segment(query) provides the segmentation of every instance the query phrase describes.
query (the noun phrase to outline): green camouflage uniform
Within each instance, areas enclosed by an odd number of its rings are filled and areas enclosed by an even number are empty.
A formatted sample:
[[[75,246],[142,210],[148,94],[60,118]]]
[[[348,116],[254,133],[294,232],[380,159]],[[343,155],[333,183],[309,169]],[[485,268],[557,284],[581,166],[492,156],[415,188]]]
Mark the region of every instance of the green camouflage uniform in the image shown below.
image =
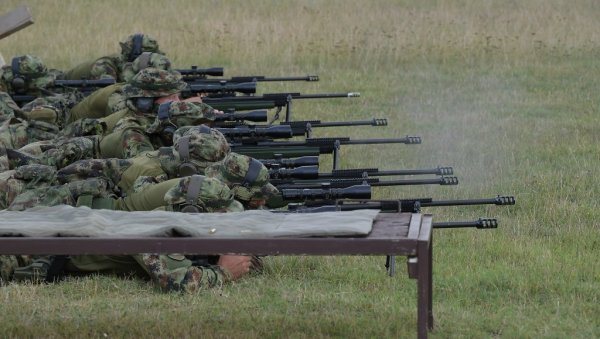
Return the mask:
[[[1,123],[12,118],[18,117],[23,115],[22,109],[18,106],[7,92],[0,91],[0,123]]]
[[[118,82],[124,82],[122,71],[128,63],[132,62],[143,52],[151,52],[165,54],[159,50],[158,42],[150,35],[137,33],[129,36],[120,43],[121,49],[121,53],[102,57],[92,61],[82,63],[71,69],[65,72],[65,79],[79,80],[82,79],[94,79],[111,78]]]
[[[118,131],[102,137],[107,125],[96,119],[83,119],[77,124],[69,124],[69,134],[82,135],[90,135],[86,137],[59,138],[51,142],[47,141],[38,142],[24,146],[12,154],[15,158],[10,168],[7,156],[0,156],[0,171],[30,163],[39,163],[51,165],[61,168],[75,161],[84,159],[117,157],[122,158],[130,158],[143,152],[139,149],[131,147],[129,139],[124,139],[125,143],[119,144],[122,135]],[[153,123],[146,128],[145,133],[155,149],[172,144],[173,134],[172,130],[178,126],[198,125],[214,121],[215,117],[214,110],[210,106],[200,103],[176,101],[162,104],[158,114]],[[191,127],[181,128],[181,133]],[[164,105],[167,109],[164,113],[162,109]],[[0,133],[0,141],[3,137]],[[38,147],[31,146],[41,146],[42,150]],[[212,131],[213,135],[217,131]]]
[[[236,199],[243,203],[246,208],[253,201],[264,201],[268,204],[269,200],[276,199],[280,196],[278,189],[269,182],[270,175],[268,169],[259,161],[251,157],[232,152],[230,152],[221,162],[213,164],[205,169],[205,176],[216,178],[226,183],[235,195]]]
[[[12,58],[18,65],[15,70],[19,73],[13,72],[13,63],[0,67],[0,91],[6,92],[12,95],[18,94],[25,95],[33,95],[38,96],[42,94],[41,90],[51,86],[56,78],[61,76],[60,71],[54,70],[49,71],[46,66],[39,57],[31,55],[23,55]]]
[[[8,148],[13,149],[18,149],[30,143],[54,139],[56,137],[59,130],[57,126],[43,121],[30,121],[14,118],[4,121],[0,126],[0,154],[5,154],[5,150]]]
[[[125,64],[122,74],[123,81],[128,82],[141,70],[149,67],[154,68],[165,70],[171,70],[171,61],[164,54],[152,52],[143,52],[132,62]]]
[[[18,167],[14,170],[4,171],[0,173],[0,209],[5,209],[11,204],[18,195],[26,191],[38,188],[46,188],[57,184],[56,177],[56,169],[50,166],[35,164]]]
[[[154,283],[164,291],[173,291],[192,292],[207,288],[218,286],[230,279],[220,267],[215,265],[203,266],[195,266],[189,259],[182,255],[172,254],[168,255],[146,254],[133,256],[75,256],[71,257],[65,269],[66,273],[80,274],[85,273],[115,273],[143,275],[150,277]],[[216,179],[197,175],[171,180],[155,185],[124,199],[117,199],[113,205],[114,209],[142,208],[139,210],[149,210],[159,208],[176,211],[183,210],[188,207],[190,202],[202,212],[227,212],[242,211],[243,207],[239,202],[235,201],[232,193],[225,184]],[[14,256],[0,256],[0,282],[11,280],[15,268],[23,266],[23,260]],[[49,265],[47,259],[39,259],[35,264],[39,266],[44,264]],[[197,192],[196,196],[190,198],[190,192]],[[36,277],[43,280],[43,275]],[[196,185],[195,189],[190,187]],[[163,199],[152,199],[156,197]]]
[[[69,137],[76,136],[82,124],[102,125],[105,133],[100,147],[106,150],[107,157],[129,158],[145,151],[150,151],[156,148],[144,130],[154,122],[157,113],[153,110],[145,113],[138,110],[135,104],[136,100],[159,98],[180,92],[187,85],[182,81],[180,73],[150,68],[146,68],[140,72],[127,84],[122,87],[122,91],[128,97],[127,104],[128,108],[121,110],[103,118],[90,120],[85,119],[74,122],[64,128],[61,132],[61,137]]]
[[[69,123],[80,119],[91,118],[101,118],[126,108],[127,95],[121,90],[125,83],[123,82],[105,87],[94,92],[82,100],[70,110],[70,114],[68,118]],[[167,57],[158,53],[144,52],[131,63],[127,63],[123,72],[123,77],[125,82],[130,82],[137,73],[141,70],[150,67],[165,70],[171,70],[171,63]]]
[[[48,165],[62,167],[57,174],[59,182],[71,182],[93,177],[101,177],[111,181],[124,194],[129,194],[149,184],[160,182],[172,178],[195,174],[203,174],[204,168],[221,160],[229,153],[230,149],[225,137],[217,130],[206,127],[203,132],[193,130],[180,139],[173,147],[163,147],[156,151],[146,152],[136,157],[128,159],[94,159],[80,160],[63,167],[62,165],[70,162],[74,157],[83,155],[80,148],[69,149],[65,147],[47,150],[44,154],[47,158],[30,158]],[[90,141],[85,138],[79,138],[78,141]],[[10,152],[8,158],[12,160]],[[70,142],[71,146],[76,144]]]

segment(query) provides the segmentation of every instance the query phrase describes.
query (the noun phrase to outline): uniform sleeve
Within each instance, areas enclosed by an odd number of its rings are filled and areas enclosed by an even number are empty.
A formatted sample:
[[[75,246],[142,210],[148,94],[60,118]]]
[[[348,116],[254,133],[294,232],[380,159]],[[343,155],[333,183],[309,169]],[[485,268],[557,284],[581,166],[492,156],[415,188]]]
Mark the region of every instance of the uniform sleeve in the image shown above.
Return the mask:
[[[153,282],[159,286],[162,291],[167,292],[195,292],[204,289],[222,286],[223,283],[229,280],[224,271],[218,266],[199,267],[193,266],[191,261],[187,259],[182,255],[172,255],[142,254],[135,257],[136,261],[143,267],[150,276]]]
[[[106,78],[118,80],[119,71],[117,66],[112,58],[108,57],[103,57],[96,60],[90,71],[91,79],[102,79]]]

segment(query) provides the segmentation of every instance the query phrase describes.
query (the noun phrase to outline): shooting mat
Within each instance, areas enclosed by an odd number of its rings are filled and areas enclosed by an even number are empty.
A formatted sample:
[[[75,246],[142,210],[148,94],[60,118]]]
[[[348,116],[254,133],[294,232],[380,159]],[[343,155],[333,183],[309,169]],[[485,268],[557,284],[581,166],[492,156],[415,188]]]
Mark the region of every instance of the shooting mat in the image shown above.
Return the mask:
[[[380,210],[359,210],[343,212],[303,213],[276,213],[258,210],[230,213],[185,213],[158,211],[131,212],[107,210],[95,210],[85,207],[62,206],[32,208],[26,211],[0,211],[0,236],[55,237],[59,236],[96,237],[170,237],[174,236],[197,237],[236,237],[297,237],[320,236],[352,236],[367,235],[371,230],[373,222]]]

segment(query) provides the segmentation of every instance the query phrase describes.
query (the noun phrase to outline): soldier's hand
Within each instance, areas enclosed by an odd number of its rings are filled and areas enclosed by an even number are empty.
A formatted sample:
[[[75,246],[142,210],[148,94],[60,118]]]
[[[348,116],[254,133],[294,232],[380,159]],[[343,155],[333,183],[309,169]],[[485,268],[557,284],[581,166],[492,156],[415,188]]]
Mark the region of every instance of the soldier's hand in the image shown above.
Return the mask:
[[[181,101],[189,102],[202,103],[202,97],[206,95],[201,95],[205,93],[197,93],[197,94],[183,100]]]
[[[222,269],[228,272],[232,280],[236,280],[249,273],[251,262],[251,256],[225,255],[221,255],[217,263]]]

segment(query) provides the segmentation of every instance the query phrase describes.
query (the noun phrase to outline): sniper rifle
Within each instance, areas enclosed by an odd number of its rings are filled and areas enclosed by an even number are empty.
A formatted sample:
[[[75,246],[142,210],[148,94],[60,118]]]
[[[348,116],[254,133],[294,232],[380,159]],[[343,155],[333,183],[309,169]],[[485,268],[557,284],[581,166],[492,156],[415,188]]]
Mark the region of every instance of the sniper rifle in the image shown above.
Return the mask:
[[[407,179],[381,180],[378,178],[350,178],[332,179],[327,181],[309,180],[277,179],[270,179],[270,183],[277,187],[279,189],[296,189],[300,190],[305,189],[317,189],[320,187],[345,188],[357,185],[367,184],[374,187],[383,186],[394,186],[417,185],[440,185],[444,186],[453,185],[458,185],[458,178],[453,176],[442,176],[434,178]]]
[[[85,96],[90,94],[97,89],[115,84],[115,79],[102,79],[90,80],[86,79],[78,80],[60,80],[55,80],[45,88],[40,90],[46,95],[56,95],[52,90],[63,89],[74,91],[76,90],[80,92]],[[35,100],[38,96],[32,95],[26,95],[16,94],[11,96],[14,101],[20,106],[21,106],[25,103]]]
[[[271,158],[276,154],[281,154],[286,157],[315,156],[321,154],[333,154],[333,169],[338,168],[339,158],[339,150],[342,145],[357,145],[378,144],[399,143],[412,145],[421,143],[421,138],[417,136],[407,136],[403,138],[360,139],[351,139],[347,137],[311,138],[307,138],[303,141],[259,141],[245,140],[244,143],[237,142],[231,143],[231,149],[235,152],[259,159]]]
[[[284,93],[270,93],[259,96],[243,96],[215,98],[208,97],[203,99],[203,102],[216,109],[227,111],[238,111],[262,109],[268,109],[277,108],[273,121],[279,118],[279,114],[282,108],[286,106],[286,116],[285,121],[291,121],[291,104],[293,99],[311,99],[334,98],[340,98],[359,97],[360,93],[356,92],[340,93],[330,93],[308,94],[304,94],[292,92]]]
[[[440,167],[434,168],[412,169],[390,170],[380,170],[376,168],[337,169],[335,169],[328,173],[323,173],[318,171],[318,166],[311,166],[307,165],[293,168],[274,168],[269,171],[271,179],[330,179],[353,178],[364,178],[382,176],[411,175],[418,175],[431,174],[443,176],[453,175],[453,167]]]

